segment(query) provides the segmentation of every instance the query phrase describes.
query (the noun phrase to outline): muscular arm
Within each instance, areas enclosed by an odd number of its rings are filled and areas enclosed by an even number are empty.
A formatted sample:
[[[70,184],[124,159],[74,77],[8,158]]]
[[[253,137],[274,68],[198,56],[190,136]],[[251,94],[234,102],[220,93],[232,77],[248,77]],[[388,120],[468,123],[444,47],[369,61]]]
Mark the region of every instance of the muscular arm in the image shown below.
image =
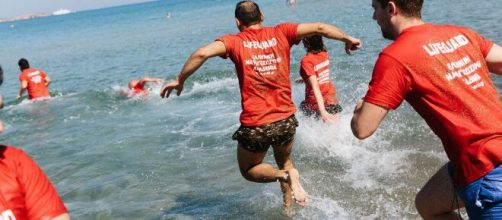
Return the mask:
[[[387,114],[388,110],[379,106],[363,101],[359,101],[356,106],[353,117],[351,123],[351,128],[354,135],[359,139],[365,139],[373,134]]]
[[[485,59],[488,65],[490,72],[500,75],[502,75],[502,47],[496,44],[495,43]]]
[[[216,41],[198,49],[192,53],[185,63],[180,73],[177,78],[164,86],[161,91],[161,96],[165,98],[169,97],[170,94],[173,89],[177,89],[177,95],[179,96],[183,89],[183,85],[186,79],[202,66],[206,60],[212,57],[225,55],[226,49],[224,43],[220,41]]]
[[[320,35],[327,38],[341,41],[346,44],[346,51],[349,55],[351,50],[356,50],[361,48],[361,44],[360,40],[353,37],[345,33],[340,29],[335,26],[323,23],[303,23],[298,25],[297,32],[297,38],[300,39],[313,35]]]

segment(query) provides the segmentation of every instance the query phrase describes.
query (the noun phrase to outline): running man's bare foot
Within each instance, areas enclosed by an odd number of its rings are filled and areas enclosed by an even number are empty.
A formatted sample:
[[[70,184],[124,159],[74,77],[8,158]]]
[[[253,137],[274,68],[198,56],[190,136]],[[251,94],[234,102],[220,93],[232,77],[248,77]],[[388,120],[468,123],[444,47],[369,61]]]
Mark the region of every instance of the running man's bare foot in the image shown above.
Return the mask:
[[[289,171],[288,169],[289,177],[289,184],[291,187],[293,194],[294,199],[296,203],[303,207],[305,207],[308,201],[308,196],[307,194],[302,187],[299,181],[299,172],[295,169],[290,169]]]

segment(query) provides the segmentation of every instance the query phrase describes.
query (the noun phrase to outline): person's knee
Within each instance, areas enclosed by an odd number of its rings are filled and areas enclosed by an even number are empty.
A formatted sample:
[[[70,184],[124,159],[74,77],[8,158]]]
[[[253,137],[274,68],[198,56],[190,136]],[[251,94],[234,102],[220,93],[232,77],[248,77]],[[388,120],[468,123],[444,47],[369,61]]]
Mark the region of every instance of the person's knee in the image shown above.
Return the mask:
[[[426,206],[427,202],[421,190],[415,197],[415,206],[420,216],[425,219],[429,219],[427,217],[429,216],[428,209]]]

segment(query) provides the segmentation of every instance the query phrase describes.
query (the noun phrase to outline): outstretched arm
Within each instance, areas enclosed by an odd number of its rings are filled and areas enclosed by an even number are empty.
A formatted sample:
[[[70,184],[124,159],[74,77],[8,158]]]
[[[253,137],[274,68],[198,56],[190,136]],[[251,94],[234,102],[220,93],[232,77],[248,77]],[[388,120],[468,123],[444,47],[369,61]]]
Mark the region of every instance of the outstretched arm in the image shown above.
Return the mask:
[[[165,85],[161,90],[161,97],[168,98],[172,90],[175,89],[177,90],[177,95],[179,96],[183,89],[183,85],[186,79],[191,75],[199,68],[201,67],[206,60],[212,57],[217,56],[222,56],[226,54],[226,49],[224,43],[220,41],[215,41],[205,46],[200,48],[193,53],[191,55],[185,63],[180,73],[176,79]]]
[[[353,117],[351,123],[351,128],[353,133],[357,138],[362,140],[372,135],[376,130],[380,124],[387,114],[388,110],[379,106],[360,100],[357,103],[355,108]]]
[[[325,104],[323,99],[322,94],[320,90],[318,80],[316,76],[315,75],[311,75],[308,79],[308,82],[311,86],[313,90],[317,103],[319,111],[324,122],[330,122],[336,120],[335,116],[327,112],[325,108]]]
[[[297,38],[300,39],[313,35],[320,35],[327,38],[341,41],[345,43],[345,47],[346,53],[350,55],[351,51],[359,49],[362,45],[359,39],[357,39],[345,33],[340,29],[332,25],[327,24],[323,23],[303,23],[298,25],[297,32]]]
[[[161,83],[163,80],[159,78],[145,77],[143,78],[138,82],[142,85],[143,85],[148,82],[150,82]]]
[[[488,65],[490,72],[500,75],[502,75],[502,47],[496,44],[495,43],[485,59]]]

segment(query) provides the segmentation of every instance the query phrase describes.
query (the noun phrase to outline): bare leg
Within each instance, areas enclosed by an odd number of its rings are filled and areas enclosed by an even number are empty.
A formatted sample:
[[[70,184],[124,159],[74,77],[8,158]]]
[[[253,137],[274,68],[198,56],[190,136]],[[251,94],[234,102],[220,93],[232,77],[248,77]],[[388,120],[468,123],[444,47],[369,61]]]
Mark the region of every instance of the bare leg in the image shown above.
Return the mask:
[[[274,148],[274,157],[279,169],[284,170],[290,170],[294,168],[290,157],[292,148],[293,142],[290,142],[290,143],[284,146],[280,147],[282,149],[276,148]],[[292,190],[289,183],[286,181],[282,181],[280,182],[282,193],[283,191],[284,210],[287,214],[291,212],[291,207],[293,203],[293,195]]]
[[[283,188],[283,193],[286,189],[286,192],[289,191],[294,194],[295,202],[304,207],[308,201],[307,194],[302,187],[299,181],[299,175],[298,171],[294,167],[291,158],[291,154],[293,142],[292,140],[291,142],[285,145],[276,147],[274,149],[274,156],[278,165],[280,169],[284,169],[288,171],[289,176],[288,183],[289,187]],[[284,194],[285,206],[289,199],[285,196],[289,196],[289,192]],[[281,183],[281,188],[283,185]]]
[[[453,183],[448,171],[447,165],[444,165],[436,174],[432,176],[422,189],[420,190],[415,199],[415,205],[420,215],[425,219],[457,219],[459,216],[453,211],[459,207],[464,207],[464,204],[462,200],[454,191]]]
[[[253,182],[265,183],[272,182],[281,181],[285,181],[288,175],[285,170],[281,170],[274,168],[271,164],[263,163],[263,160],[266,155],[266,152],[255,153],[247,150],[239,146],[237,152],[237,157],[241,174],[246,179]]]

